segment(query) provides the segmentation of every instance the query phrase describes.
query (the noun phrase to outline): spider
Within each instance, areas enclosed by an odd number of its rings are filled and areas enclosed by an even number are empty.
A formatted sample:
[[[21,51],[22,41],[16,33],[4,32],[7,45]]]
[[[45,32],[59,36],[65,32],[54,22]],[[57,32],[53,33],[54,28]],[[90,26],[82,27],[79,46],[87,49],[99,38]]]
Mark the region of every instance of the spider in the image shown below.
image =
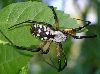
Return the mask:
[[[58,62],[58,66],[59,64],[58,68],[52,65],[54,67],[60,72],[60,71],[64,70],[67,65],[67,60],[66,56],[64,52],[64,50],[62,46],[62,42],[65,42],[68,37],[69,36],[73,37],[75,39],[91,38],[97,37],[95,36],[97,35],[87,36],[77,36],[74,34],[81,30],[87,26],[90,26],[88,25],[92,22],[88,21],[84,21],[86,22],[86,25],[83,26],[78,28],[69,28],[61,30],[58,29],[59,23],[58,18],[53,6],[49,6],[53,13],[55,22],[54,23],[52,27],[52,25],[45,22],[40,22],[31,20],[27,20],[27,21],[16,24],[8,28],[9,29],[15,28],[14,27],[24,23],[29,23],[31,27],[30,29],[30,33],[34,36],[39,38],[39,39],[43,41],[43,45],[42,43],[36,50],[30,49],[32,48],[28,48],[21,46],[14,45],[10,40],[9,40],[12,44],[13,46],[19,49],[24,50],[30,51],[33,52],[41,52],[41,54],[47,54],[49,52],[50,46],[52,42],[55,42],[57,47],[56,47]],[[62,67],[61,60],[61,56],[63,56],[64,60],[64,64]],[[76,19],[79,20],[81,19]]]

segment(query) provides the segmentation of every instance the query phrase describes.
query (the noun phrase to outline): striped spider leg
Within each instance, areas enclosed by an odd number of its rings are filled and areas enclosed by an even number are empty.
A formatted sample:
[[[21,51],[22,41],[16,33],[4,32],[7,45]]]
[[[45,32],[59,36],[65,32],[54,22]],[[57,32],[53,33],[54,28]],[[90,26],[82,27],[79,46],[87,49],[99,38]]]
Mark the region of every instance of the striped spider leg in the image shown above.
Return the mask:
[[[62,43],[59,42],[55,44],[57,45],[56,49],[57,57],[58,62],[57,60],[58,66],[58,68],[55,64],[54,61],[50,58],[51,63],[50,63],[45,60],[44,61],[52,67],[58,70],[59,73],[60,71],[64,70],[67,65],[67,60],[66,56],[64,52],[64,50],[62,46]],[[62,63],[62,59],[64,59],[64,63]]]
[[[88,38],[94,38],[98,36],[96,34],[88,36],[77,36],[73,35],[75,34],[87,26],[88,26],[92,23],[89,21],[85,21],[80,19],[76,19],[79,20],[84,21],[86,24],[84,26],[76,28],[63,29],[63,31],[62,29],[63,33],[69,35],[75,39],[79,39]]]
[[[63,70],[67,65],[67,61],[64,51],[62,47],[62,43],[61,42],[66,39],[66,36],[59,30],[58,29],[59,25],[58,18],[55,11],[53,6],[50,6],[51,10],[52,9],[54,16],[55,22],[53,27],[54,27],[56,35],[55,36],[55,40],[54,41],[56,42],[57,48],[56,47],[58,61],[59,67],[57,68],[52,60],[50,59],[52,63],[51,66],[57,69],[58,71],[59,72]],[[63,56],[64,60],[64,64],[65,65],[61,66],[61,54]],[[61,40],[61,38],[62,38],[62,39]],[[53,64],[53,65],[52,66],[52,64]]]
[[[62,71],[67,65],[67,61],[66,54],[65,56],[64,50],[61,43],[59,43],[61,42],[57,43],[57,51],[58,63],[59,65],[58,72]],[[62,67],[61,62],[61,55],[64,59],[64,65]]]
[[[41,50],[42,48],[41,53],[42,54],[47,54],[49,52],[51,41],[45,41],[44,43],[46,44],[42,44],[44,45],[39,47]]]

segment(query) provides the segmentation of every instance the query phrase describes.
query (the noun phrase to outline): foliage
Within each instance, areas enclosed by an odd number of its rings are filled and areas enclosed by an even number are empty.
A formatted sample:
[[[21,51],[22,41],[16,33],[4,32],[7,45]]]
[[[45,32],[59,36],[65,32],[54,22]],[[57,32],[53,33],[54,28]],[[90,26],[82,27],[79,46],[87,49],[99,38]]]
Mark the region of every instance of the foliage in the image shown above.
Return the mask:
[[[29,57],[31,57],[31,56],[25,53],[24,54],[20,54],[23,52],[17,50],[17,49],[14,48],[8,45],[6,45],[0,44],[0,74],[15,74],[19,72],[20,68],[24,65],[28,63]],[[26,55],[26,56],[25,57],[25,55]]]

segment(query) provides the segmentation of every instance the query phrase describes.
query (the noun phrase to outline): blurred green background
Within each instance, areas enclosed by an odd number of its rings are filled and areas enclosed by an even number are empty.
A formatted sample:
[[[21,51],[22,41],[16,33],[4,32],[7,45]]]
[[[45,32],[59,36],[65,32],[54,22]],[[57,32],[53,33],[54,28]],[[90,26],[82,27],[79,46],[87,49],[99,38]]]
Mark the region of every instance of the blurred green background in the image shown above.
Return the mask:
[[[46,64],[45,65],[47,66],[43,67],[44,63],[42,66],[37,62],[32,61],[29,66],[29,74],[52,74],[50,73],[55,74],[100,74],[100,44],[99,46],[100,42],[100,28],[99,30],[100,24],[100,0],[30,0],[33,1],[38,1],[46,3],[49,5],[51,5],[55,6],[60,10],[64,11],[65,13],[70,14],[72,18],[78,18],[91,21],[92,23],[90,28],[88,27],[89,28],[89,32],[86,33],[86,35],[92,34],[93,33],[97,34],[98,37],[94,39],[77,40],[72,40],[74,39],[70,40],[73,42],[67,41],[70,42],[66,45],[68,45],[69,43],[70,47],[64,46],[65,50],[65,51],[67,54],[65,55],[68,55],[68,64],[67,68],[63,71],[59,73],[54,69]],[[0,8],[2,8],[12,3],[20,2],[31,1],[29,0],[0,0]],[[82,35],[85,33],[80,34]],[[23,72],[26,68],[24,69]],[[26,73],[21,73],[24,74]],[[95,24],[95,28],[94,26]],[[83,23],[84,25],[84,22]],[[39,62],[39,59],[38,60]]]

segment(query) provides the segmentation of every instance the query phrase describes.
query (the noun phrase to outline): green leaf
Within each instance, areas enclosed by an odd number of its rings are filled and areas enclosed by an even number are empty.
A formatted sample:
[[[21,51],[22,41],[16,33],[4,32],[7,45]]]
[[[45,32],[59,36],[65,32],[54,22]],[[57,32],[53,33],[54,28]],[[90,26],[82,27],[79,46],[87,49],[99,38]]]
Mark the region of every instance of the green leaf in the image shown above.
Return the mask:
[[[27,74],[28,72],[28,66],[23,66],[25,67],[22,67],[20,72],[18,73],[21,74]]]
[[[53,25],[54,21],[53,15],[52,11],[47,5],[40,2],[34,2],[28,1],[30,2],[26,2],[14,3],[4,8],[0,11],[0,30],[3,31],[4,34],[15,44],[20,46],[24,46],[28,47],[32,45],[39,45],[41,41],[34,37],[30,34],[30,26],[23,26],[9,31],[8,28],[14,25],[15,24],[28,20],[32,20],[45,22],[50,24]],[[56,12],[59,19],[59,27],[62,28],[60,27],[67,28],[78,27],[77,23],[76,25],[76,20],[75,20],[71,18],[70,17],[69,15],[65,14],[62,12],[57,10]],[[0,38],[2,40],[4,40],[1,35]]]
[[[7,45],[0,44],[0,74],[15,74],[19,72],[20,69],[24,66],[27,65],[28,60],[28,62],[30,57],[33,57],[27,53],[27,54],[25,53],[25,54],[22,54],[22,52],[21,51],[18,51],[18,49],[17,50],[11,46]],[[27,56],[26,55],[27,55]]]
[[[82,65],[83,73],[85,74],[89,74],[93,73],[97,71],[98,68],[99,70],[100,64],[100,26],[96,24],[97,25],[90,25],[92,26],[87,28],[90,30],[86,33],[87,37],[88,35],[92,35],[96,34],[98,36],[96,38],[86,39],[85,40],[83,44],[81,49],[82,49],[81,57],[79,58],[83,58],[81,60],[82,62],[81,67]],[[95,69],[97,70],[92,70]]]

